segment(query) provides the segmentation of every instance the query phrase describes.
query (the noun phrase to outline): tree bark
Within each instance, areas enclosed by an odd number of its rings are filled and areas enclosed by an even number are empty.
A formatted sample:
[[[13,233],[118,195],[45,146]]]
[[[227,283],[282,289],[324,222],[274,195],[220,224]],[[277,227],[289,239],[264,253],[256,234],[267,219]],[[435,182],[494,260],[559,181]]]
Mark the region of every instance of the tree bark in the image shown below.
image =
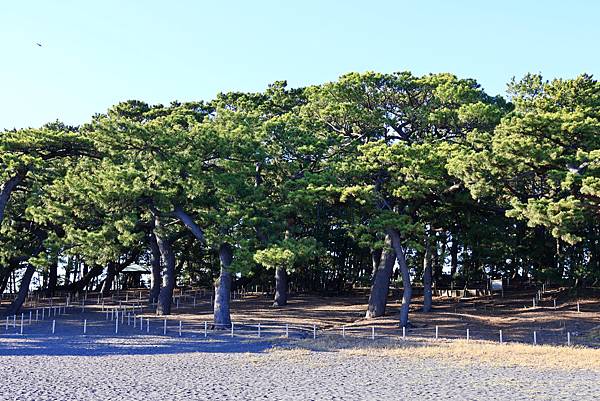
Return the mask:
[[[158,302],[158,296],[160,292],[162,267],[161,264],[161,255],[159,247],[155,235],[151,233],[150,237],[151,261],[151,287],[149,293],[149,302],[152,304]]]
[[[154,234],[161,254],[165,269],[163,277],[163,285],[159,292],[158,301],[156,312],[159,315],[169,315],[171,312],[172,299],[176,281],[175,272],[175,256],[173,251],[171,242],[163,236],[160,218],[157,213],[155,215],[155,223]]]
[[[16,186],[20,184],[25,178],[29,170],[29,167],[22,167],[17,170],[17,172],[4,183],[0,189],[0,224],[3,220],[4,216],[7,205],[11,195]]]
[[[275,280],[276,284],[275,289],[275,294],[273,306],[278,307],[287,305],[288,291],[288,276],[286,267],[277,267],[275,270]]]
[[[96,264],[78,281],[65,286],[64,288],[70,292],[75,293],[82,292],[85,288],[85,287],[89,285],[94,278],[102,274],[103,270],[103,266]]]
[[[46,295],[50,297],[54,296],[57,284],[58,276],[58,258],[51,260],[51,261],[48,267],[48,281],[46,291]]]
[[[105,278],[102,283],[100,291],[103,297],[109,295],[113,285],[114,279],[117,273],[116,270],[116,262],[110,261],[107,265],[107,273]]]
[[[372,271],[371,278],[375,277],[375,275],[378,269],[382,259],[383,250],[381,249],[371,249],[371,253]]]
[[[14,315],[18,313],[26,298],[29,291],[29,287],[34,273],[35,273],[35,266],[28,264],[24,274],[22,278],[17,296],[14,300],[10,305],[6,311],[6,315]]]
[[[393,248],[396,254],[396,258],[401,272],[403,284],[403,294],[401,311],[400,316],[400,327],[406,327],[409,325],[409,316],[410,304],[412,296],[412,291],[410,273],[406,260],[405,253],[401,243],[401,237],[397,230],[388,228],[387,233],[390,237]]]
[[[202,229],[193,221],[192,217],[186,213],[179,207],[174,210],[173,214],[180,220],[201,243],[205,243],[204,233]]]
[[[231,274],[230,268],[233,258],[233,251],[229,243],[224,243],[220,245],[219,254],[221,264],[220,275],[215,284],[214,313],[214,323],[217,328],[222,328],[231,325],[230,308]]]
[[[6,289],[10,275],[11,269],[7,267],[0,269],[0,295],[3,294]]]
[[[275,293],[273,306],[278,307],[287,305],[288,293],[288,278],[287,267],[283,266],[275,268]],[[285,234],[283,239],[288,240],[293,237],[293,231],[295,223],[295,217],[291,216],[287,218]]]
[[[435,289],[443,274],[443,269],[445,261],[447,246],[447,234],[445,231],[440,234],[439,239],[440,240],[436,239],[433,256],[434,256],[433,271],[433,284]],[[439,253],[437,245],[439,242]]]
[[[375,254],[372,255],[374,270],[367,311],[365,317],[370,318],[380,317],[384,315],[387,304],[390,280],[396,260],[396,256],[394,250],[390,248],[390,238],[386,235],[386,244],[387,248],[382,252],[379,253],[379,257]]]
[[[425,312],[430,312],[432,307],[432,242],[431,244],[432,237],[430,232],[426,232],[425,237],[425,251],[423,259],[423,277],[424,299],[422,311]]]
[[[451,280],[454,280],[454,277],[457,272],[458,260],[458,242],[455,235],[452,235],[452,241],[450,250],[451,260]]]

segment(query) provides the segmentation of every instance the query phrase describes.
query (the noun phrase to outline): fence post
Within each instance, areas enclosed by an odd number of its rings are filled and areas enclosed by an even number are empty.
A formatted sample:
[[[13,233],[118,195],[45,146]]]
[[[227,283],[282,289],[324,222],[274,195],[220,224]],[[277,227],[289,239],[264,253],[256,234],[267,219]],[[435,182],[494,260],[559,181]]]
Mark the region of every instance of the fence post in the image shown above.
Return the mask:
[[[313,324],[313,339],[316,339],[316,324]]]
[[[166,335],[167,331],[167,320],[165,317],[163,327],[163,334]]]
[[[204,336],[206,339],[207,335],[207,323],[205,320],[204,325]]]
[[[259,322],[257,327],[258,331],[258,338],[262,337],[261,336],[261,325]]]
[[[374,340],[375,338],[375,328],[376,327],[372,326],[371,339]]]
[[[231,336],[233,339],[234,335],[234,324],[235,323],[231,322]]]
[[[470,332],[468,328],[466,330],[466,340],[469,341],[470,339]]]
[[[30,309],[29,314],[29,323],[31,326],[32,320],[32,312]]]
[[[183,336],[182,335],[182,322],[180,319],[179,324],[179,337]]]
[[[344,339],[345,337],[345,326],[342,326],[342,335]]]
[[[146,320],[146,332],[148,333],[150,332],[149,319],[148,317]],[[142,320],[144,319],[142,318],[141,318]]]
[[[535,330],[533,333],[533,344],[536,345],[537,345],[537,334]]]
[[[567,332],[567,345],[570,346],[571,344],[571,337],[570,332]]]
[[[55,334],[55,325],[56,321],[54,319],[52,322],[52,334]]]
[[[6,326],[5,331],[8,331],[9,325],[9,318],[7,315],[6,320]]]
[[[88,320],[84,319],[83,330],[83,334],[85,335],[87,331],[87,321]]]
[[[115,334],[118,334],[118,330],[119,322],[118,316],[115,320]]]
[[[503,337],[502,330],[499,330],[499,340],[500,344],[503,344]]]
[[[580,304],[578,300],[577,305],[577,312],[580,313]]]
[[[438,325],[436,325],[435,328],[435,337],[436,341],[438,339],[439,329]]]
[[[406,336],[406,328],[404,325],[402,328],[402,339],[405,340]]]

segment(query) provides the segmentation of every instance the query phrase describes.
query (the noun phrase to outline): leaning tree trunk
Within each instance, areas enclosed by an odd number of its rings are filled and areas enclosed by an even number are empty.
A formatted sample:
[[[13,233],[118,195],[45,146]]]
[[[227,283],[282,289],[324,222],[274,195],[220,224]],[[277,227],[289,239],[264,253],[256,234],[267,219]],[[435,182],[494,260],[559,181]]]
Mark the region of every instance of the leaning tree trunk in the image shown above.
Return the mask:
[[[400,318],[400,327],[407,327],[409,323],[409,313],[412,291],[410,273],[406,260],[404,250],[401,243],[401,237],[397,230],[388,228],[387,233],[390,237],[393,248],[396,254],[396,258],[400,268],[403,284],[403,294]]]
[[[275,294],[273,306],[278,307],[287,305],[288,291],[288,279],[287,268],[284,266],[275,268],[275,284],[276,282],[275,290]]]
[[[28,167],[22,167],[10,178],[0,187],[0,223],[3,221],[4,215],[8,202],[13,191],[25,178],[28,171]]]
[[[373,255],[374,272],[372,282],[367,311],[365,317],[370,318],[384,316],[387,303],[390,280],[395,262],[396,256],[394,250],[388,248],[382,252],[378,259],[376,254]],[[386,236],[386,244],[389,245],[389,236]]]
[[[163,237],[161,231],[162,227],[158,216],[155,216],[155,228],[154,233],[165,267],[165,271],[163,277],[163,285],[159,292],[158,301],[156,312],[159,315],[169,315],[171,312],[172,299],[176,281],[175,272],[175,256],[172,249],[172,245],[167,239]]]
[[[92,282],[92,280],[102,274],[103,270],[103,266],[96,264],[90,269],[89,269],[87,273],[83,275],[83,277],[78,281],[65,286],[64,288],[72,293],[78,293],[82,292],[85,288],[87,286]]]
[[[425,251],[423,259],[423,278],[424,298],[422,312],[430,312],[432,307],[432,252],[431,235],[428,233],[426,233],[425,242]]]
[[[151,261],[151,287],[149,293],[149,302],[152,304],[158,302],[158,296],[160,292],[161,278],[161,255],[159,247],[156,238],[153,233],[150,237]]]
[[[26,298],[29,291],[29,287],[34,273],[35,273],[35,266],[28,264],[25,272],[22,278],[19,290],[17,296],[7,309],[6,314],[9,315],[14,315],[18,313]]]
[[[220,275],[215,284],[214,313],[214,323],[217,328],[231,325],[230,308],[231,275],[230,268],[233,258],[233,251],[231,247],[227,242],[220,245],[219,254],[221,264]]]
[[[4,267],[6,268],[0,269],[0,295],[3,294],[7,286],[10,275],[10,270],[8,267]]]
[[[103,297],[108,296],[112,288],[115,276],[116,276],[116,265],[115,263],[111,261],[112,262],[108,262],[107,269],[107,273],[105,278],[102,284],[100,291]]]

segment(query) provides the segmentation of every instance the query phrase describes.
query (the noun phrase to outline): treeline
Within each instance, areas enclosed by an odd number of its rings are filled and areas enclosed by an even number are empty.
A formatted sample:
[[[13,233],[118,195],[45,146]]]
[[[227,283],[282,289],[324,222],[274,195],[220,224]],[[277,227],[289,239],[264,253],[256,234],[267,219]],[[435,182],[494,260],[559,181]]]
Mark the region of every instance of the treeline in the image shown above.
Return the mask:
[[[290,286],[308,291],[345,291],[357,285],[371,285],[367,318],[384,314],[390,283],[404,286],[400,325],[407,325],[412,282],[421,282],[425,293],[424,310],[430,310],[432,287],[451,285],[476,285],[491,278],[527,279],[576,287],[597,284],[600,274],[600,84],[589,75],[548,82],[534,74],[509,84],[509,99],[487,95],[473,79],[460,79],[450,74],[435,74],[420,77],[404,72],[392,74],[350,73],[331,83],[292,90],[277,81],[261,93],[222,93],[212,101],[152,106],[140,101],[122,102],[78,128],[56,122],[37,129],[6,130],[0,134],[0,293],[4,292],[10,276],[17,271],[22,276],[19,293],[8,312],[19,310],[36,270],[43,278],[41,291],[109,291],[117,274],[135,261],[153,268],[149,302],[156,302],[158,314],[170,314],[173,289],[179,284],[214,285],[214,323],[228,324],[231,286],[274,286],[274,306],[285,306]],[[66,269],[65,277],[58,277],[59,265]]]

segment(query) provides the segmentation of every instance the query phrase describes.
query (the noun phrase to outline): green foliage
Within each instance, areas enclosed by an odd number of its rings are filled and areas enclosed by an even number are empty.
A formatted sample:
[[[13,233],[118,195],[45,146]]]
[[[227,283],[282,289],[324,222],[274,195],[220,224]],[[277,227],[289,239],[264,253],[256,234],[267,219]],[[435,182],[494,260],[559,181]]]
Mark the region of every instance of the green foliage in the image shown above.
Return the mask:
[[[265,269],[286,268],[294,281],[319,289],[369,282],[371,269],[370,251],[383,248],[387,230],[397,230],[414,273],[420,273],[426,237],[435,241],[438,263],[448,265],[448,247],[455,245],[455,262],[461,266],[455,276],[470,279],[484,274],[529,275],[538,278],[600,278],[600,233],[597,226],[600,197],[600,85],[588,74],[569,80],[545,81],[535,74],[509,84],[510,102],[486,94],[475,80],[442,73],[416,76],[408,72],[388,73],[347,73],[334,82],[293,90],[282,80],[257,93],[222,93],[209,103],[195,102],[153,106],[140,101],[121,102],[79,128],[56,123],[39,128],[0,132],[0,188],[5,189],[15,177],[20,180],[10,194],[0,228],[0,266],[19,267],[24,258],[41,269],[56,255],[77,257],[89,266],[120,260],[134,248],[147,257],[149,233],[154,230],[155,214],[161,217],[160,233],[172,243],[186,278],[215,275],[219,268],[217,249],[226,242],[235,250],[231,271],[258,281]],[[176,213],[183,210],[203,232],[204,241],[198,241]]]

